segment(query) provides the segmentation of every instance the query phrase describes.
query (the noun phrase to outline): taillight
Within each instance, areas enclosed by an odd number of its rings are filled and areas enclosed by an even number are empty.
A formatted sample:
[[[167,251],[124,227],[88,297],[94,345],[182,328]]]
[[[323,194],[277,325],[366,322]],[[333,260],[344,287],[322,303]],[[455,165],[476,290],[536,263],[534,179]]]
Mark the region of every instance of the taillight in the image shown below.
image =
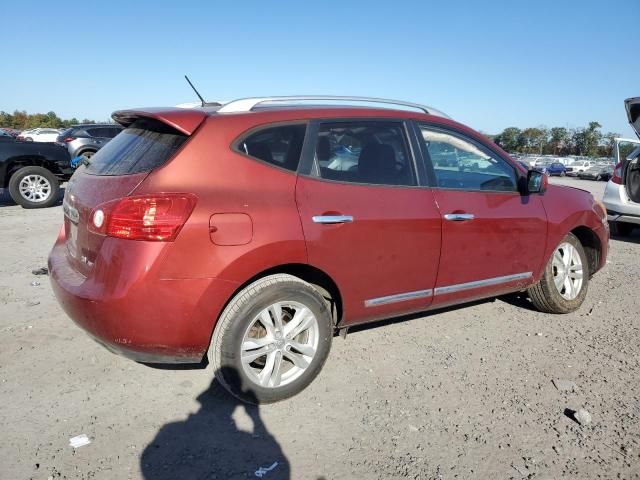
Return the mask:
[[[191,214],[196,204],[196,198],[193,194],[173,193],[145,195],[127,197],[102,204],[98,206],[92,211],[88,221],[88,229],[94,233],[122,239],[154,241],[174,241]]]
[[[623,162],[619,162],[615,167],[611,181],[614,183],[621,185],[623,184],[622,178],[622,174]]]
[[[78,137],[73,137],[69,136],[62,139],[62,142],[67,143],[74,141]]]

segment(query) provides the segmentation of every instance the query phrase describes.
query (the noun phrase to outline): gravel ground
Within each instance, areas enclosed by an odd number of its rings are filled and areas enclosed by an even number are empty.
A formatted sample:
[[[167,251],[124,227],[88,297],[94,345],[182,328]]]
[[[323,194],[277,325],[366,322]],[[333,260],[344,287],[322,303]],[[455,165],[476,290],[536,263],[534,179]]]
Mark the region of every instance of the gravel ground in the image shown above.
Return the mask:
[[[119,479],[292,478],[296,479],[405,478],[480,479],[640,478],[640,324],[637,292],[640,288],[640,231],[628,240],[612,240],[608,266],[593,279],[586,302],[578,312],[560,317],[534,312],[526,300],[513,297],[488,301],[400,321],[396,320],[350,332],[346,339],[335,338],[331,355],[323,371],[307,390],[288,401],[258,408],[241,406],[222,391],[208,370],[156,370],[113,355],[94,343],[65,316],[53,297],[47,278],[34,276],[31,270],[43,266],[62,219],[61,207],[28,211],[5,202],[0,203],[0,402],[0,479],[98,478]],[[563,183],[581,186],[601,195],[605,184],[562,178]],[[583,408],[590,412],[592,423],[581,425],[571,418],[571,412]],[[75,449],[69,446],[69,438],[86,433],[92,443]]]

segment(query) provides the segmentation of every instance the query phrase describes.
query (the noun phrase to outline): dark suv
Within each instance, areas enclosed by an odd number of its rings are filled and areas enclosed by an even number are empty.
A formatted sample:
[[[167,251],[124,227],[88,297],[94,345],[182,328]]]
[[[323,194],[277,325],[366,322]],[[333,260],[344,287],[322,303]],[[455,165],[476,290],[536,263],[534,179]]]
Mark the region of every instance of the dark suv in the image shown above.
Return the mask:
[[[56,144],[67,147],[71,160],[79,156],[88,159],[101,148],[124,129],[119,124],[87,124],[85,125],[75,125],[61,133],[56,140]]]
[[[220,382],[238,397],[251,402],[273,402],[296,394],[312,381],[327,358],[334,333],[354,325],[509,293],[527,291],[534,306],[545,313],[567,313],[578,309],[586,298],[590,277],[606,264],[609,236],[606,210],[588,191],[547,184],[547,175],[523,168],[487,138],[431,108],[402,102],[391,108],[368,108],[343,104],[367,101],[391,105],[391,100],[336,97],[280,97],[237,100],[216,108],[155,108],[118,111],[112,117],[127,129],[74,172],[64,195],[64,223],[49,258],[52,285],[59,302],[72,319],[108,349],[144,363],[202,363],[206,355]],[[370,345],[376,355],[385,355],[381,345]],[[317,106],[322,99],[333,102],[331,106]],[[354,352],[351,361],[357,364],[359,352]],[[304,108],[302,100],[317,102]]]

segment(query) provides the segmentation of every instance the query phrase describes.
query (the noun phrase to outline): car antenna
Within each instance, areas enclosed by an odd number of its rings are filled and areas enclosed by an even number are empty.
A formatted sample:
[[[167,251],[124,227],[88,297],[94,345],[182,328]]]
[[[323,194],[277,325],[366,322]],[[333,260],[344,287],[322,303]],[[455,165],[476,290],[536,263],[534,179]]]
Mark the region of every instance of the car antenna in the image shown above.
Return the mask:
[[[209,106],[220,106],[223,104],[216,102],[206,102],[204,99],[197,90],[190,80],[187,75],[183,75],[188,83],[201,101],[201,105],[202,107]]]

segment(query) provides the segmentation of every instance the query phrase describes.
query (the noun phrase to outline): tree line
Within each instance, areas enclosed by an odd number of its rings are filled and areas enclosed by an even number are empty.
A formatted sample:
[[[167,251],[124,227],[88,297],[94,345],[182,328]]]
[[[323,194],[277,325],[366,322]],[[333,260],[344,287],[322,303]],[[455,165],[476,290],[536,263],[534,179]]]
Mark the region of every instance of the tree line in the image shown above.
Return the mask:
[[[10,128],[18,130],[23,130],[40,127],[53,128],[67,128],[75,124],[81,124],[97,123],[95,120],[87,119],[78,120],[77,118],[65,119],[61,119],[55,112],[51,111],[45,114],[41,113],[29,114],[25,111],[20,111],[16,110],[12,114],[4,111],[0,111],[0,128]]]
[[[587,127],[575,128],[556,127],[548,128],[544,126],[522,129],[511,127],[506,128],[498,135],[490,136],[495,143],[508,152],[513,153],[538,154],[550,154],[558,156],[567,156],[571,155],[597,157],[613,157],[614,139],[621,135],[614,132],[603,133],[599,122],[591,121]]]

